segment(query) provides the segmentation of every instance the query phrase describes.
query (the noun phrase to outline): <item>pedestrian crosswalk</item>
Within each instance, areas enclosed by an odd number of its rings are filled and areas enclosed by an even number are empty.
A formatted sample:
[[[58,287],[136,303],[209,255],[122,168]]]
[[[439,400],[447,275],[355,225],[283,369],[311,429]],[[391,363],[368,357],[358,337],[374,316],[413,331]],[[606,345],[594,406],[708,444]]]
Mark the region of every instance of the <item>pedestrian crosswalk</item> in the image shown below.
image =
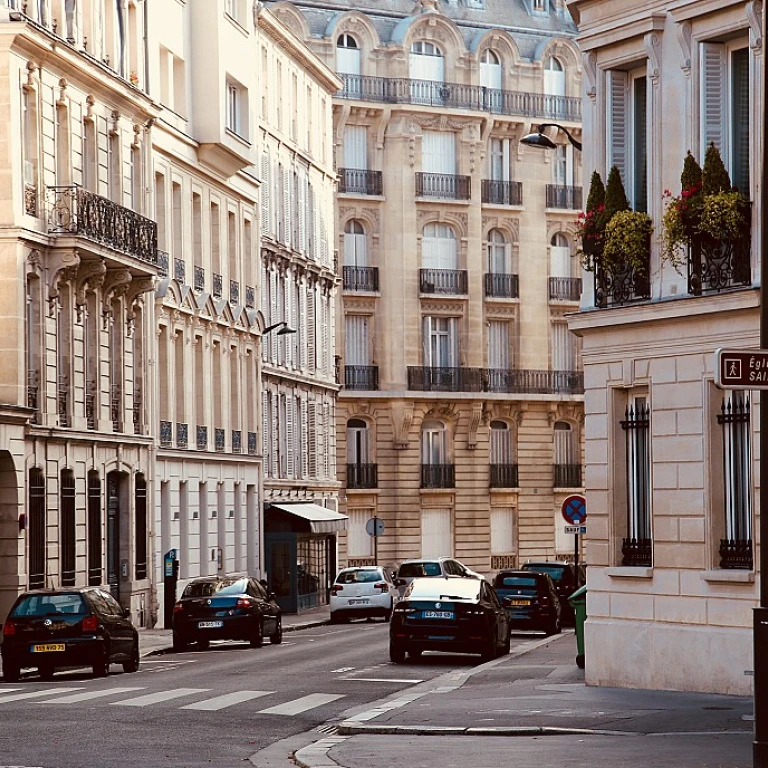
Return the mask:
[[[49,686],[38,690],[31,690],[19,688],[0,688],[0,714],[4,704],[20,705],[27,702],[32,706],[52,705],[63,706],[88,705],[106,705],[120,707],[145,708],[173,702],[179,709],[189,711],[215,712],[236,706],[250,707],[253,714],[292,717],[329,704],[345,697],[341,693],[313,693],[289,698],[277,691],[241,690],[217,693],[207,688],[193,688],[183,687],[149,691],[143,686],[122,686],[85,690],[83,686]],[[253,703],[263,698],[264,702]]]

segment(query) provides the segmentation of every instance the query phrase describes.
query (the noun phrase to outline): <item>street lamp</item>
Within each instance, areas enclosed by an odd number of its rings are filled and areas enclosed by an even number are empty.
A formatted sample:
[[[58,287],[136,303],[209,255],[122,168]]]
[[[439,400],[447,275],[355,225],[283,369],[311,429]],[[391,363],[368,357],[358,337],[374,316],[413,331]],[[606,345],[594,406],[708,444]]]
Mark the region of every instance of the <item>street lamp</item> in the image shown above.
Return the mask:
[[[556,145],[548,136],[543,133],[544,128],[553,127],[563,131],[566,135],[569,141],[577,150],[582,151],[582,143],[573,137],[571,133],[564,127],[555,123],[544,123],[539,125],[536,133],[532,133],[525,136],[520,140],[520,143],[531,146],[547,149],[555,149]]]
[[[296,329],[289,327],[287,321],[282,321],[269,326],[262,331],[262,335],[265,335],[269,333],[278,328],[277,334],[278,336],[294,334],[297,332]]]

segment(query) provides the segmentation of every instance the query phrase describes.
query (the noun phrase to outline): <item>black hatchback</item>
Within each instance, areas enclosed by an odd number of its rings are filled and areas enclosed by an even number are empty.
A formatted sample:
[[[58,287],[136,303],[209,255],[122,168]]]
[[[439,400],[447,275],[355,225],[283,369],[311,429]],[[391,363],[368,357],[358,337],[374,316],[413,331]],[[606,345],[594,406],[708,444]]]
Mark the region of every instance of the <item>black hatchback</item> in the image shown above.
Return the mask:
[[[494,579],[493,586],[509,617],[511,629],[542,631],[549,635],[558,634],[561,630],[561,606],[553,583],[549,575],[525,570],[502,570]]]
[[[3,674],[5,682],[18,682],[22,668],[29,667],[36,668],[43,679],[51,679],[57,667],[72,666],[90,666],[97,677],[108,675],[110,663],[121,663],[125,672],[136,672],[139,665],[139,640],[137,631],[130,621],[130,612],[122,607],[111,594],[98,588],[65,589],[29,591],[18,597],[3,625],[3,641],[2,646]]]
[[[257,579],[245,577],[202,577],[188,583],[173,610],[173,648],[177,651],[183,650],[193,641],[201,649],[207,649],[211,640],[218,639],[249,641],[252,647],[261,647],[266,636],[272,644],[282,643],[282,631],[281,610],[275,600],[275,595],[268,592]]]
[[[586,583],[586,572],[584,566],[555,561],[541,561],[539,562],[529,562],[520,567],[524,570],[534,571],[548,574],[551,578],[560,601],[563,623],[573,624],[574,619],[574,611],[568,600],[569,596]]]

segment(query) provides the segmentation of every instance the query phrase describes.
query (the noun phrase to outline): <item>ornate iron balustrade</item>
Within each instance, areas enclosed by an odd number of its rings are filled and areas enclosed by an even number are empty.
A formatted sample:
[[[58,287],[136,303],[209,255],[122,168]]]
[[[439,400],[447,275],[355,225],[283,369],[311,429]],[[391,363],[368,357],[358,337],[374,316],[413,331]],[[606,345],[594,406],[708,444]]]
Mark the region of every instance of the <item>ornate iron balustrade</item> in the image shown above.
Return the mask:
[[[720,567],[724,569],[742,569],[753,570],[753,548],[751,539],[742,540],[740,539],[721,539],[719,549],[720,559]]]
[[[342,270],[343,282],[343,287],[345,290],[375,292],[379,291],[379,271],[377,267],[344,266]]]
[[[550,300],[580,301],[582,289],[582,278],[553,277],[549,277],[549,296]]]
[[[483,369],[477,368],[447,367],[418,367],[408,366],[408,389],[416,391],[477,392],[483,391]]]
[[[516,274],[486,273],[484,276],[484,282],[485,296],[491,298],[519,298],[519,276]]]
[[[177,281],[183,285],[187,284],[186,283],[186,276],[185,263],[183,259],[176,257],[174,260],[174,277]]]
[[[213,273],[213,280],[212,293],[215,298],[221,298],[223,290],[223,280],[222,275]]]
[[[364,391],[379,390],[379,385],[378,366],[345,366],[344,375],[344,385],[345,389],[355,391]]]
[[[481,201],[485,203],[499,205],[514,205],[519,206],[523,204],[522,197],[522,182],[514,181],[504,181],[483,179],[481,183]]]
[[[366,195],[383,195],[383,189],[382,172],[369,170],[345,168],[338,168],[339,180],[339,185],[338,192],[343,193]]]
[[[622,566],[652,567],[652,540],[648,539],[624,538],[622,542]]]
[[[254,287],[250,286],[246,286],[245,291],[245,306],[248,308],[255,308],[255,291]]]
[[[492,89],[477,85],[466,85],[408,78],[388,78],[348,74],[340,74],[344,84],[342,90],[336,93],[337,98],[363,101],[443,107],[489,112],[498,114],[576,122],[581,121],[581,100],[577,97],[556,96],[534,93]]]
[[[113,385],[111,390],[110,407],[110,415],[113,427],[113,431],[118,432],[123,432],[123,396],[121,386],[117,385]]]
[[[485,391],[493,392],[535,394],[584,394],[584,379],[583,372],[573,371],[564,371],[517,369],[508,370],[504,369],[488,369],[485,373]]]
[[[194,289],[199,292],[204,292],[205,288],[205,270],[202,266],[194,265]]]
[[[257,432],[247,432],[247,447],[248,455],[255,455],[257,452]]]
[[[38,213],[38,200],[37,187],[35,184],[24,184],[24,209],[26,214],[37,217]]]
[[[160,420],[160,447],[171,447],[173,443],[173,425],[171,421],[166,421]]]
[[[159,274],[162,277],[168,277],[169,271],[169,260],[170,258],[168,253],[159,249],[157,252],[157,262]]]
[[[142,413],[142,401],[139,393],[134,393],[134,398],[132,414],[133,422],[134,434],[139,435],[143,434]]]
[[[94,382],[88,381],[85,388],[85,412],[87,429],[96,429],[96,386]]]
[[[421,488],[455,488],[455,468],[453,464],[421,464]]]
[[[582,206],[583,191],[581,187],[562,185],[546,184],[546,207],[550,208],[570,210],[581,210]]]
[[[214,432],[215,446],[215,452],[224,452],[225,448],[225,430],[222,428],[215,428]]]
[[[554,464],[554,486],[558,488],[579,488],[583,486],[582,479],[582,464]]]
[[[609,306],[623,305],[631,303],[650,299],[650,243],[646,260],[642,268],[637,268],[628,263],[613,266],[609,268],[597,265],[594,272],[594,284],[595,306],[603,308]]]
[[[234,280],[230,280],[230,304],[237,305],[240,301],[240,286],[239,282]]]
[[[39,408],[39,372],[36,370],[27,370],[27,407],[37,412]]]
[[[198,451],[206,451],[208,448],[208,427],[204,425],[196,425],[196,446]]]
[[[48,233],[79,235],[153,265],[158,262],[157,241],[157,223],[107,199],[75,185],[53,186],[46,188],[50,201]]]
[[[466,270],[430,269],[420,269],[420,293],[429,294],[463,295],[468,293],[468,274]]]
[[[519,487],[519,473],[517,464],[490,464],[490,488],[515,488]]]
[[[66,377],[60,375],[57,385],[57,409],[59,426],[64,427],[70,426],[69,399],[69,385]]]
[[[188,449],[188,423],[176,423],[176,447],[180,449]]]
[[[347,489],[373,489],[378,487],[378,481],[377,464],[373,463],[367,463],[363,464],[347,464]]]
[[[236,453],[238,454],[242,452],[242,430],[232,430],[232,453]]]
[[[471,196],[471,176],[418,172],[414,175],[416,179],[416,196],[456,200],[469,200]]]

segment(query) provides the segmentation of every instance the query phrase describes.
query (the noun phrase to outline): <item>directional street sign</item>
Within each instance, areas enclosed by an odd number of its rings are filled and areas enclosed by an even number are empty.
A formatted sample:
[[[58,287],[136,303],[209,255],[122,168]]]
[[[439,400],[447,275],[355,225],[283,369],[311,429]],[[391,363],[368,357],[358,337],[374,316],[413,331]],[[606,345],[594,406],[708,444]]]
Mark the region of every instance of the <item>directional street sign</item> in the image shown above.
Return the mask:
[[[581,526],[564,526],[564,534],[570,534],[585,535],[587,531],[586,525]]]
[[[587,517],[586,505],[586,501],[584,497],[580,495],[571,495],[564,500],[562,506],[562,516],[570,525],[579,525],[585,522]]]
[[[755,390],[768,389],[768,350],[759,349],[753,350],[730,350],[721,348],[715,351],[715,383],[717,387],[724,389],[730,388]]]

